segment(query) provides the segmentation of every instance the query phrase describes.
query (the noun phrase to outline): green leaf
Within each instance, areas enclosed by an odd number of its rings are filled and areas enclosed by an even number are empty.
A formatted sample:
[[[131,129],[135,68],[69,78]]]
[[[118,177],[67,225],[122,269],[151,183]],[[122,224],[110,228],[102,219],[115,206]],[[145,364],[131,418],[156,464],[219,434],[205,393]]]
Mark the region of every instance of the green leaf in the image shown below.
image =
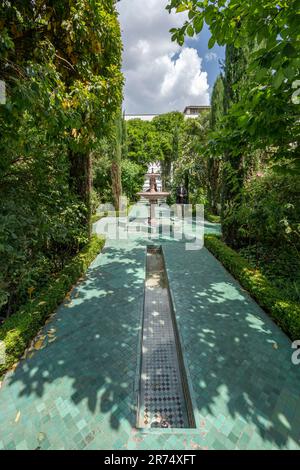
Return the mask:
[[[256,78],[258,81],[262,81],[266,76],[268,72],[268,69],[264,68],[258,68],[254,69],[256,72]]]
[[[187,10],[188,9],[186,5],[182,5],[182,4],[178,6],[176,10],[176,13],[182,12]]]
[[[286,44],[283,50],[283,54],[288,57],[291,58],[297,57],[298,54],[296,50],[293,46],[293,45],[289,43],[287,44]]]
[[[202,16],[197,16],[194,21],[194,26],[196,34],[200,33],[203,27],[204,21]]]
[[[275,74],[273,82],[274,87],[277,89],[280,87],[282,83],[285,78],[285,77],[284,73],[282,69],[279,69],[277,73]]]
[[[192,25],[189,25],[187,29],[187,32],[188,36],[192,37],[194,34],[194,29]]]
[[[208,47],[209,49],[213,48],[215,44],[215,39],[212,35],[210,39],[209,38]]]
[[[182,46],[184,43],[184,35],[183,33],[179,33],[177,37],[177,41],[180,46]]]
[[[297,72],[293,66],[287,66],[289,67],[284,67],[283,71],[286,78],[287,78],[291,81],[292,81],[296,78],[297,74]]]

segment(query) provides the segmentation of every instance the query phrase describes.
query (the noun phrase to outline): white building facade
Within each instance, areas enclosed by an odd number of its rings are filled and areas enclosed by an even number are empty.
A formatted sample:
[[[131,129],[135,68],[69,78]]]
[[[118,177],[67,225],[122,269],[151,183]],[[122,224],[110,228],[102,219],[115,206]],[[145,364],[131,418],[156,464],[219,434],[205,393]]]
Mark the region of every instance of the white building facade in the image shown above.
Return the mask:
[[[191,106],[186,106],[183,112],[185,119],[190,118],[196,118],[203,112],[208,111],[212,108],[210,106],[196,105],[189,105]],[[140,119],[144,121],[152,121],[154,117],[161,115],[159,114],[126,114],[125,112],[125,119],[126,121],[134,119]]]

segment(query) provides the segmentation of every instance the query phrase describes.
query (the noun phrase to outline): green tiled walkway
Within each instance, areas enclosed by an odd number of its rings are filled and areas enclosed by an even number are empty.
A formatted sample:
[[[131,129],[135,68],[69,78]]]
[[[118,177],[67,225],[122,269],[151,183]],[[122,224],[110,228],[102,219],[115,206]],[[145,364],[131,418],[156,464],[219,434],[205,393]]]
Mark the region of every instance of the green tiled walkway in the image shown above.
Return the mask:
[[[232,278],[213,256],[205,249],[197,251],[185,251],[183,242],[162,242],[184,354],[197,425],[197,429],[140,431],[135,429],[137,380],[145,266],[145,242],[111,242],[93,263],[86,277],[75,289],[43,331],[45,346],[34,352],[33,356],[21,362],[14,372],[7,374],[0,390],[0,449],[207,449],[300,448],[300,366],[292,366],[290,341]]]

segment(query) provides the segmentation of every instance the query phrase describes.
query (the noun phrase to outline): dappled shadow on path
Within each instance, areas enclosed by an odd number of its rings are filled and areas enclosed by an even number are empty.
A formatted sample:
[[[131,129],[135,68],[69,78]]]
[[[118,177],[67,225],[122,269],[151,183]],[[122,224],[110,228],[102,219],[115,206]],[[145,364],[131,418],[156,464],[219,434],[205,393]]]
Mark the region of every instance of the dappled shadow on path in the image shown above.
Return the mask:
[[[300,403],[299,399],[300,381],[299,367],[293,366],[290,359],[292,350],[288,339],[242,290],[217,261],[205,249],[197,251],[185,251],[183,243],[165,243],[165,252],[170,284],[174,298],[179,329],[192,383],[196,407],[210,429],[215,426],[217,436],[226,436],[226,447],[250,448],[261,445],[283,448],[292,440],[299,444],[300,430]],[[46,347],[34,353],[33,357],[21,362],[13,374],[7,377],[7,387],[13,389],[16,402],[28,398],[27,413],[36,411],[33,405],[30,409],[28,402],[42,401],[51,417],[58,415],[67,421],[76,407],[86,421],[99,423],[104,417],[108,426],[116,432],[125,421],[131,427],[135,426],[136,410],[136,374],[140,350],[139,340],[144,292],[145,247],[132,244],[131,248],[124,243],[106,248],[93,264],[84,280],[75,287],[69,299],[58,310],[53,319],[44,329]],[[64,408],[66,402],[71,403],[71,410]],[[197,420],[199,432],[203,432],[201,425]]]
[[[252,300],[207,250],[179,253],[177,249],[169,246],[166,252],[166,257],[175,304],[179,328],[192,381],[196,405],[206,424],[212,424],[232,442],[232,447],[236,446],[240,448],[255,447],[262,444],[267,447],[273,446],[282,448],[294,441],[294,446],[300,446],[300,369],[291,362],[292,349],[290,341],[265,313]]]
[[[118,429],[120,418],[125,418],[134,426],[135,404],[134,386],[137,363],[137,349],[143,302],[145,249],[141,248],[134,248],[130,251],[122,248],[110,247],[94,262],[85,279],[73,289],[70,299],[61,306],[52,321],[45,327],[44,334],[52,331],[50,339],[51,343],[47,344],[48,336],[44,339],[46,347],[34,353],[33,358],[21,362],[14,374],[10,376],[8,386],[18,383],[18,396],[40,396],[46,404],[53,408],[53,399],[71,400],[75,405],[79,405],[82,417],[92,414],[109,414],[111,428]]]

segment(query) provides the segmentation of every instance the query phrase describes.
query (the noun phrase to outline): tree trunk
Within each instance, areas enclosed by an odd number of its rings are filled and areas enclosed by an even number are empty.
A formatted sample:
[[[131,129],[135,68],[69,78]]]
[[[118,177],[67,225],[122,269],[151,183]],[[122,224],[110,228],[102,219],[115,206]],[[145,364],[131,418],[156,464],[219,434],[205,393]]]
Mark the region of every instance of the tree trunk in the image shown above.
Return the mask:
[[[225,242],[234,248],[240,247],[239,224],[236,215],[237,210],[241,203],[242,199],[242,193],[244,178],[244,159],[242,153],[232,154],[228,151],[224,158],[222,185],[222,209],[221,213],[223,238]],[[247,61],[247,47],[239,48],[230,45],[226,47],[225,62],[225,74],[224,85],[225,89],[224,104],[225,113],[227,113],[232,105],[239,101],[239,82],[244,79],[244,73]]]
[[[70,158],[70,184],[71,188],[78,197],[84,204],[86,208],[85,221],[87,229],[87,234],[89,238],[91,234],[91,157],[90,153],[86,154],[76,153],[71,153]]]
[[[115,131],[113,140],[112,145],[112,162],[111,169],[112,191],[113,197],[115,210],[118,211],[120,210],[120,200],[122,193],[121,170],[122,151],[123,137],[123,121],[121,113],[115,119]]]
[[[114,203],[115,210],[118,211],[120,210],[120,199],[122,192],[121,175],[121,171],[119,163],[117,161],[113,161],[111,167],[112,191],[113,195]]]
[[[222,201],[222,210],[221,214],[222,222],[222,233],[225,242],[234,248],[239,248],[240,244],[240,237],[238,232],[239,228],[239,224],[235,214],[241,202],[244,177],[243,158],[241,154],[236,156],[226,156],[223,170]]]
[[[209,158],[208,161],[208,201],[210,210],[213,214],[218,215],[218,204],[220,201],[219,181],[220,165],[220,161],[213,158]]]
[[[169,191],[171,184],[170,186],[171,171],[172,163],[171,159],[167,158],[161,163],[162,173],[161,177],[162,179],[162,190],[165,191]]]
[[[185,174],[184,183],[186,191],[186,202],[188,205],[189,201],[189,175],[187,171]]]

